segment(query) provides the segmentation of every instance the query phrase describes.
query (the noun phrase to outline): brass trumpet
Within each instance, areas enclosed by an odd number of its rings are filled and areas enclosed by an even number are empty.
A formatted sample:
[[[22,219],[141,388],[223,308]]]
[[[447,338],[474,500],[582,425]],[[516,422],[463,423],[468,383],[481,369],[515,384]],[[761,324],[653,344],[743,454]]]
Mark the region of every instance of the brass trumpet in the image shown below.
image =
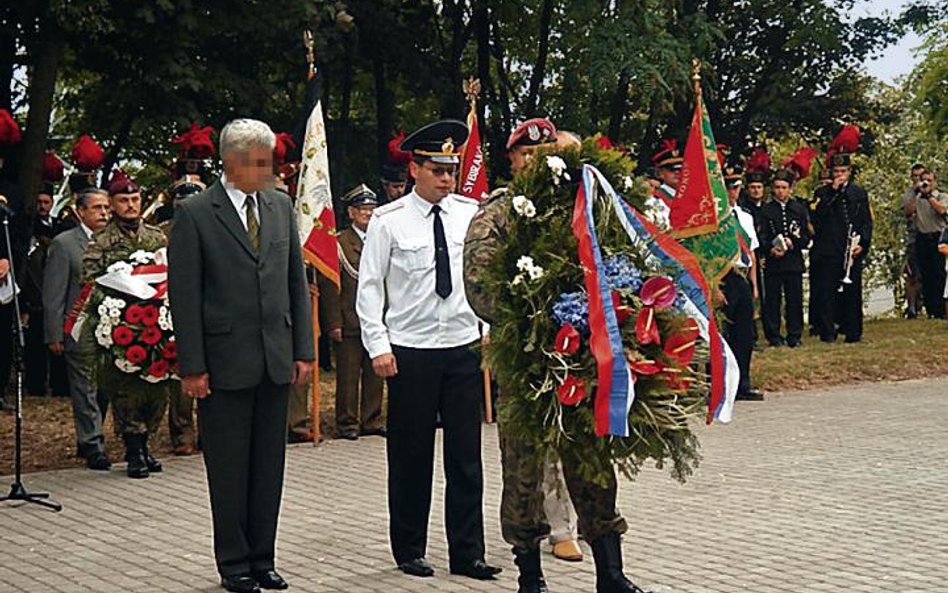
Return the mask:
[[[838,292],[843,292],[846,285],[852,284],[851,272],[855,257],[854,252],[859,245],[861,238],[859,234],[853,232],[851,223],[848,228],[848,235],[849,239],[847,243],[847,247],[844,260],[844,276],[838,289]]]

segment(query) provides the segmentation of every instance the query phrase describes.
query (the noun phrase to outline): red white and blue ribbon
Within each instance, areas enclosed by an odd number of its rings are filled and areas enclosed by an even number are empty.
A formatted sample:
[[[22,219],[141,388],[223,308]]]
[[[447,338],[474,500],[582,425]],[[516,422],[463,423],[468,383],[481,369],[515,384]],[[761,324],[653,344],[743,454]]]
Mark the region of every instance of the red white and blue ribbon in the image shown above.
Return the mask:
[[[698,323],[702,338],[710,345],[711,388],[707,420],[709,424],[715,420],[725,423],[731,421],[740,374],[735,355],[718,332],[711,305],[711,293],[694,255],[677,241],[648,221],[645,216],[631,208],[625,201],[621,199],[603,175],[595,168],[588,165],[584,167],[583,185],[587,194],[595,196],[596,184],[610,200],[622,225],[633,245],[644,245],[660,266],[680,271],[674,281],[684,298],[686,313]]]
[[[594,423],[597,436],[611,435],[624,437],[629,436],[628,416],[634,399],[634,382],[624,351],[621,334],[612,299],[612,290],[608,283],[597,235],[593,210],[597,187],[593,178],[593,168],[584,165],[582,183],[577,192],[572,221],[573,233],[577,240],[579,260],[584,269],[585,283],[589,301],[590,349],[597,363],[597,385],[594,403]]]

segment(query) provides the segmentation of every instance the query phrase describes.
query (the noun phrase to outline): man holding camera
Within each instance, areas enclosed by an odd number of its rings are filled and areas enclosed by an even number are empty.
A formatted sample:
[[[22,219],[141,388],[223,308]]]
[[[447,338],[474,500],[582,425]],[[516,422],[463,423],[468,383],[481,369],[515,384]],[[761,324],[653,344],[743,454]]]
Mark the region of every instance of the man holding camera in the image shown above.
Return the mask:
[[[923,300],[928,317],[942,319],[946,317],[944,291],[946,281],[946,274],[943,256],[938,251],[939,238],[946,225],[946,213],[948,213],[948,195],[937,190],[937,181],[935,173],[927,169],[921,176],[917,184],[914,198],[907,201],[906,214],[910,216],[914,214],[917,230],[915,247],[918,266],[921,277]]]

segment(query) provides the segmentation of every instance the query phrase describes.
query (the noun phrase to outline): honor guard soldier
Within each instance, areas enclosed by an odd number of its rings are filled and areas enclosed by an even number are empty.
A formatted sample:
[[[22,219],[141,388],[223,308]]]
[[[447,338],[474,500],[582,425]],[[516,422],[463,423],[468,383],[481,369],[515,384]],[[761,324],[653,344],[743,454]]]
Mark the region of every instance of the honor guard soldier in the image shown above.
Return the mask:
[[[372,361],[361,340],[361,329],[356,308],[356,299],[359,280],[359,267],[369,223],[378,204],[376,194],[363,183],[343,195],[342,202],[346,207],[352,225],[339,233],[340,279],[341,291],[338,299],[333,300],[334,306],[327,315],[330,332],[336,343],[337,378],[335,400],[336,428],[338,438],[354,440],[361,435],[374,435],[383,436],[387,435],[382,416],[383,381],[373,370]]]
[[[460,148],[468,137],[468,128],[458,120],[443,120],[425,126],[403,140],[399,148],[412,153],[410,172],[416,183],[411,194],[377,209],[369,225],[361,260],[357,305],[363,342],[377,374],[388,379],[389,393],[388,430],[388,491],[391,543],[396,564],[406,574],[429,578],[435,572],[425,558],[431,497],[436,422],[439,416],[442,422],[446,489],[446,526],[451,573],[479,579],[491,579],[501,570],[484,563],[483,482],[481,459],[481,416],[483,385],[480,357],[474,349],[480,338],[478,320],[466,299],[463,278],[463,247],[465,233],[478,208],[477,201],[454,194]]]
[[[116,171],[109,184],[112,219],[105,228],[95,233],[84,255],[83,264],[86,281],[93,282],[105,273],[112,264],[127,260],[131,254],[139,250],[154,252],[165,246],[167,241],[161,229],[143,223],[141,219],[141,195],[139,187],[121,171]],[[147,478],[149,474],[162,471],[162,465],[150,454],[148,443],[150,435],[155,434],[162,419],[168,399],[168,393],[156,390],[138,393],[131,389],[117,389],[110,392],[117,433],[122,437],[126,447],[127,475],[132,478]],[[85,351],[96,347],[90,341],[95,339],[91,330],[81,333],[81,348]]]
[[[647,216],[663,228],[669,228],[670,203],[675,197],[679,183],[680,173],[682,166],[683,158],[676,139],[665,139],[658,151],[652,156],[651,161],[654,168],[661,181],[658,187],[646,201]]]
[[[818,189],[811,214],[815,231],[812,251],[816,270],[811,270],[811,290],[816,291],[821,308],[818,318],[820,324],[817,330],[823,342],[834,342],[840,332],[848,343],[861,342],[863,325],[862,290],[862,270],[871,242],[873,223],[866,190],[852,181],[852,154],[858,149],[860,133],[856,126],[846,126],[835,138],[829,149],[828,161],[831,167],[832,182]]]
[[[411,160],[411,153],[400,149],[400,145],[405,136],[404,131],[388,142],[386,149],[386,158],[381,168],[380,185],[380,191],[377,195],[378,205],[384,205],[400,198],[408,192],[408,165]]]
[[[800,200],[792,199],[792,188],[797,175],[791,168],[782,168],[775,173],[772,185],[772,200],[764,205],[761,211],[762,243],[766,252],[766,266],[764,272],[765,295],[763,316],[765,337],[771,346],[787,345],[794,348],[800,345],[803,331],[803,293],[802,278],[804,270],[803,250],[809,245],[808,216],[805,208]],[[781,334],[781,308],[785,304],[786,339]]]

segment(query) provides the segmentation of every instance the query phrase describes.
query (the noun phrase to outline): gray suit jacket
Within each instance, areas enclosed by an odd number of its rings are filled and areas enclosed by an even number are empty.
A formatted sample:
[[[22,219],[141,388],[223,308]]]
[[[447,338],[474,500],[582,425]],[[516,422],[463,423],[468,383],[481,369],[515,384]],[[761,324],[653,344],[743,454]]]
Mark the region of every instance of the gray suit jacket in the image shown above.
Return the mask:
[[[295,360],[312,361],[314,357],[311,303],[304,271],[294,209],[286,194],[270,191],[259,193],[260,254],[254,253],[239,216],[221,184],[217,182],[204,192],[181,201],[177,205],[169,239],[169,297],[178,348],[178,360],[182,377],[209,372],[211,389],[238,390],[258,386],[267,374],[274,384],[288,384],[291,380]]]
[[[83,267],[83,256],[90,241],[80,225],[56,236],[52,241],[49,247],[42,288],[45,329],[45,342],[49,344],[64,341],[68,344],[71,340],[64,340],[64,323],[72,305],[80,293],[84,282]]]

